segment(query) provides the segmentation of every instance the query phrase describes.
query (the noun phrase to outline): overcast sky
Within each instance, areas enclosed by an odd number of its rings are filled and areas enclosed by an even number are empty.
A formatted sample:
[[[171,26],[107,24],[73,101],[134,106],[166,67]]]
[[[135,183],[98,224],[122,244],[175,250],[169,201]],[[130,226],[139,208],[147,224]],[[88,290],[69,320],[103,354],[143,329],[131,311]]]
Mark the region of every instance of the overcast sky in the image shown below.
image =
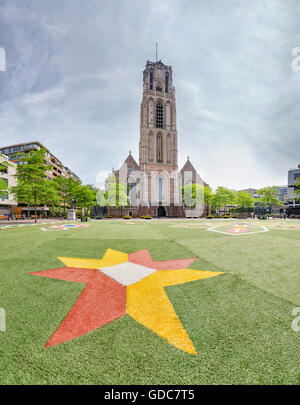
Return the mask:
[[[159,43],[159,59],[173,67],[173,77],[176,90],[179,161],[181,167],[187,156],[207,182],[214,187],[221,185],[236,189],[287,184],[287,170],[300,162],[300,73],[291,69],[292,49],[300,45],[300,2],[296,0],[146,0],[0,0],[0,46],[6,50],[6,72],[0,72],[0,146],[27,141],[40,141],[66,165],[79,175],[83,182],[93,184],[114,167],[118,168],[131,150],[138,162],[139,119],[142,90],[142,74],[146,61],[155,59],[155,42]]]

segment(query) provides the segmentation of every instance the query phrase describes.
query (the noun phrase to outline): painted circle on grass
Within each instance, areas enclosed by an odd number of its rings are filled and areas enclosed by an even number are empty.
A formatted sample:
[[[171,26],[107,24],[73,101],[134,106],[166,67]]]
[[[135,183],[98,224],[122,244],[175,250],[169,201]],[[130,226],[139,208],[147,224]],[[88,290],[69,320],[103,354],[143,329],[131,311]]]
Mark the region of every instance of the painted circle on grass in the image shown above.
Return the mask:
[[[251,224],[243,223],[238,223],[233,226],[229,228],[228,229],[228,225],[226,226],[218,225],[208,228],[207,231],[217,232],[218,233],[236,236],[241,235],[250,235],[270,231],[264,226],[256,226]]]
[[[229,228],[225,231],[227,232],[232,233],[243,233],[250,232],[250,230],[246,227],[235,227],[233,228]]]
[[[41,228],[41,230],[46,231],[62,231],[66,230],[75,229],[81,228],[89,226],[90,225],[84,224],[63,224],[61,225],[50,225],[46,227]]]

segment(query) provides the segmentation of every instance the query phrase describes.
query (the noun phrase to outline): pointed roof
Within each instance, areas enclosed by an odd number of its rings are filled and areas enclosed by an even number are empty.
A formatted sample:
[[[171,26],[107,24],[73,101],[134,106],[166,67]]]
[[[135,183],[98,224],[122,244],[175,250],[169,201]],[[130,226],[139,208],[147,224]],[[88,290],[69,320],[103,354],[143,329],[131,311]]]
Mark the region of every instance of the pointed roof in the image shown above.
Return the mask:
[[[205,186],[209,186],[208,185],[200,176],[197,172],[190,160],[188,156],[187,159],[185,163],[180,171],[181,176],[182,174],[182,179],[184,182],[184,172],[192,172],[192,176],[191,178],[193,183],[201,184]]]
[[[180,171],[180,172],[187,171],[192,171],[197,173],[196,170],[192,164],[189,159],[189,156],[188,156],[186,161],[181,170]]]
[[[129,151],[129,155],[127,157],[124,162],[125,164],[126,162],[127,166],[131,166],[134,172],[135,171],[140,170],[140,168],[136,161],[133,157],[131,153],[131,151]]]
[[[122,165],[119,170],[113,170],[114,175],[118,178],[121,176],[121,179],[124,179],[128,174],[128,168],[130,167],[133,169],[129,171],[139,171],[141,170],[135,159],[133,157],[131,153],[131,151],[129,151],[129,153],[127,157]]]

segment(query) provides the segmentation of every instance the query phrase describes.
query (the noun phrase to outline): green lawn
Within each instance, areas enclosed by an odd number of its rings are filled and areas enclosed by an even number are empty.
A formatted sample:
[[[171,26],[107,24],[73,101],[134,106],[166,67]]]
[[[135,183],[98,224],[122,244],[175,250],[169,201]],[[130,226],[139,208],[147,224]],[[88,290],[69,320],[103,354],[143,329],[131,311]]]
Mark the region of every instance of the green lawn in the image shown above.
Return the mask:
[[[0,384],[300,384],[300,333],[292,330],[292,309],[300,305],[300,230],[275,228],[273,222],[262,222],[265,227],[273,226],[269,232],[236,236],[207,231],[209,224],[204,221],[170,220],[135,221],[134,225],[121,221],[107,221],[90,222],[90,227],[65,231],[41,232],[42,225],[0,230],[0,306],[6,310],[6,332],[0,332]],[[33,276],[28,273],[65,266],[57,259],[57,256],[100,259],[108,248],[128,253],[147,248],[155,261],[197,257],[191,268],[200,270],[226,272],[219,276],[165,288],[167,294],[181,322],[197,350],[198,355],[191,355],[178,349],[127,315],[79,338],[45,349],[45,344],[73,306],[83,289],[85,284]],[[187,223],[200,224],[199,228],[182,228],[173,226]]]

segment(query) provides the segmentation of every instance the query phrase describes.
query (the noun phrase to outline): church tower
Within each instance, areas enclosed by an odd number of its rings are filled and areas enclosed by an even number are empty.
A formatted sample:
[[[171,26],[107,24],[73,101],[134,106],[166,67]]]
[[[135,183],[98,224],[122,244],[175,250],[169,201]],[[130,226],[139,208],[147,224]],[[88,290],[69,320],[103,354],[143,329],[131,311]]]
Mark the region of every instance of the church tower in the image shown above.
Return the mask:
[[[141,217],[147,215],[158,217],[185,217],[185,209],[181,197],[181,184],[187,184],[194,183],[205,184],[188,158],[183,168],[178,173],[178,150],[177,145],[178,139],[176,123],[176,106],[175,89],[173,85],[172,67],[164,64],[161,60],[154,62],[147,60],[143,75],[143,93],[141,105],[140,118],[139,165],[134,159],[130,152],[122,167],[114,172],[115,176],[120,180],[127,180],[127,189],[131,196],[135,196],[135,200],[138,204],[133,204],[125,211],[128,215]],[[121,216],[116,207],[116,212],[113,216]],[[192,216],[200,216],[197,213],[190,211]],[[111,208],[110,213],[114,213]]]
[[[172,67],[164,64],[160,61],[156,62],[147,61],[145,69],[143,73],[143,96],[141,105],[140,120],[139,164],[140,168],[148,174],[152,171],[165,170],[169,172],[178,169],[177,133],[176,122],[176,108],[175,89],[173,86]]]

